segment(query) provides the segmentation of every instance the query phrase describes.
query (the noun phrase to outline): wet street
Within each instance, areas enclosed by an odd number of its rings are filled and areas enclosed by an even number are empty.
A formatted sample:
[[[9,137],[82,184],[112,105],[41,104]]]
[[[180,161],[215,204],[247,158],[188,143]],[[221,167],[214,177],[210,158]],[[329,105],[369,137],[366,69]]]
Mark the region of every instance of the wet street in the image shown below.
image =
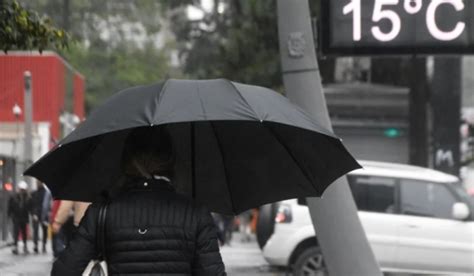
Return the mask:
[[[221,252],[223,260],[226,266],[226,270],[229,275],[251,275],[274,276],[279,276],[288,275],[283,272],[277,270],[276,268],[270,267],[264,259],[255,239],[248,243],[241,243],[237,234],[235,234],[231,246],[225,246],[221,248]]]
[[[0,249],[0,276],[40,276],[49,275],[51,264],[53,258],[50,252],[45,254],[33,254],[31,253],[27,255],[23,254],[23,251],[21,250],[22,246],[20,246],[20,255],[13,255],[11,252],[11,247],[4,247]],[[29,244],[30,251],[32,251],[32,243]]]
[[[255,241],[248,243],[242,243],[236,234],[230,246],[225,246],[221,248],[221,252],[226,268],[228,275],[251,275],[274,276],[282,276],[286,274],[269,267],[263,258],[261,253]],[[43,254],[35,254],[31,253],[27,255],[22,254],[20,249],[20,255],[11,255],[11,247],[5,247],[0,249],[0,276],[40,276],[49,275],[51,267],[52,257],[51,253]],[[29,244],[30,251],[32,251],[32,244]]]

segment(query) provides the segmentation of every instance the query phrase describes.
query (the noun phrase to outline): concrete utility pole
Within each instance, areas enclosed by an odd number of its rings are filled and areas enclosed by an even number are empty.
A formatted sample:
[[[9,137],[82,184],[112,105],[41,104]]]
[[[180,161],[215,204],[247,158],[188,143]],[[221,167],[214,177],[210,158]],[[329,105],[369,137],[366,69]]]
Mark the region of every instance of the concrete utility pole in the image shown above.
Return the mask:
[[[24,169],[31,165],[33,160],[32,131],[33,112],[32,93],[32,80],[30,71],[25,71],[24,74],[24,108],[25,124],[24,129],[25,133],[24,148]],[[32,177],[25,177],[25,179],[29,185],[29,187],[32,187]]]
[[[331,185],[325,193],[323,198],[306,198],[317,236],[318,242],[322,250],[329,274],[335,276],[373,276],[382,275],[361,225],[356,208],[346,178],[341,178]],[[283,78],[287,95],[290,100],[305,109],[323,126],[332,129],[322,88],[322,84],[316,57],[309,11],[309,5],[307,0],[278,0],[278,21]]]

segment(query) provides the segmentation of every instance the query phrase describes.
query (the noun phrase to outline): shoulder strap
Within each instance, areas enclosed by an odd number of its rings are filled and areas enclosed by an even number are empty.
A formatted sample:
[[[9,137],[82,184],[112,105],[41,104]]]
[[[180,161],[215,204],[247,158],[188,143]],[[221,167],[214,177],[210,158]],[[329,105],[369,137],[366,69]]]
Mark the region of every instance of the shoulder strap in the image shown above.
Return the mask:
[[[106,261],[106,240],[105,236],[106,228],[106,216],[108,204],[104,203],[100,208],[99,211],[97,227],[96,231],[96,244],[99,250],[98,259]]]

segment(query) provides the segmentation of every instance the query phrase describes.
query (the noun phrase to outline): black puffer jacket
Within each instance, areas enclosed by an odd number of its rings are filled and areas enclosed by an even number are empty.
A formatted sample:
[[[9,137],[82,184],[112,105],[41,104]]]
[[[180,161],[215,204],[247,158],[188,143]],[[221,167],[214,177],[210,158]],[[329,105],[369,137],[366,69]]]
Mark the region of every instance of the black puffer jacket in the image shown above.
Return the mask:
[[[16,223],[25,224],[29,222],[29,216],[31,212],[31,197],[25,192],[20,192],[10,197],[8,204],[8,208],[7,212],[8,216],[12,218],[13,222]]]
[[[208,210],[177,194],[162,180],[142,180],[137,183],[140,188],[132,189],[113,200],[108,206],[106,222],[106,241],[109,275],[138,275],[142,276],[153,275],[226,275],[219,251],[215,226]],[[98,204],[92,204],[87,211],[74,238],[67,248],[54,263],[51,275],[81,275],[89,261],[97,256],[97,252],[95,243],[96,237],[97,216],[100,208]]]

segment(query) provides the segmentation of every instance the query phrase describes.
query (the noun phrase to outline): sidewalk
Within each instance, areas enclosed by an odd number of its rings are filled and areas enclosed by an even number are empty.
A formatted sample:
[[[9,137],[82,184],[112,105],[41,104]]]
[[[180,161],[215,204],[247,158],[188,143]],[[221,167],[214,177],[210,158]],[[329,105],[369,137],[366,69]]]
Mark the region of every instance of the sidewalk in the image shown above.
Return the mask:
[[[8,245],[8,242],[4,241],[0,241],[0,250],[4,248]]]
[[[251,242],[247,243],[240,242],[239,234],[235,232],[231,246],[223,246],[220,250],[228,275],[233,276],[245,276],[249,275],[270,276],[284,276],[285,273],[269,266],[264,259],[254,237]],[[11,252],[11,247],[6,247],[0,248],[0,276],[45,276],[50,274],[52,259],[53,259],[50,248],[50,244],[47,245],[48,253],[44,254],[41,253],[37,254],[31,253],[25,256],[22,251],[22,242],[19,247],[20,251],[20,255],[13,255]],[[28,247],[31,252],[33,248],[33,245],[30,241]]]
[[[227,275],[238,276],[250,275],[269,276],[282,276],[289,275],[282,271],[270,266],[265,260],[260,249],[257,244],[255,236],[253,234],[251,241],[244,243],[240,241],[240,233],[234,233],[230,246],[226,245],[220,248],[221,255],[226,268]]]
[[[47,248],[49,252],[45,254],[40,253],[38,254],[31,253],[33,251],[33,244],[29,241],[28,246],[30,254],[27,255],[23,254],[22,247],[22,242],[19,247],[21,253],[18,255],[13,255],[11,252],[11,247],[6,247],[0,248],[0,276],[44,276],[50,274],[51,265],[53,257],[52,256],[49,243]]]

